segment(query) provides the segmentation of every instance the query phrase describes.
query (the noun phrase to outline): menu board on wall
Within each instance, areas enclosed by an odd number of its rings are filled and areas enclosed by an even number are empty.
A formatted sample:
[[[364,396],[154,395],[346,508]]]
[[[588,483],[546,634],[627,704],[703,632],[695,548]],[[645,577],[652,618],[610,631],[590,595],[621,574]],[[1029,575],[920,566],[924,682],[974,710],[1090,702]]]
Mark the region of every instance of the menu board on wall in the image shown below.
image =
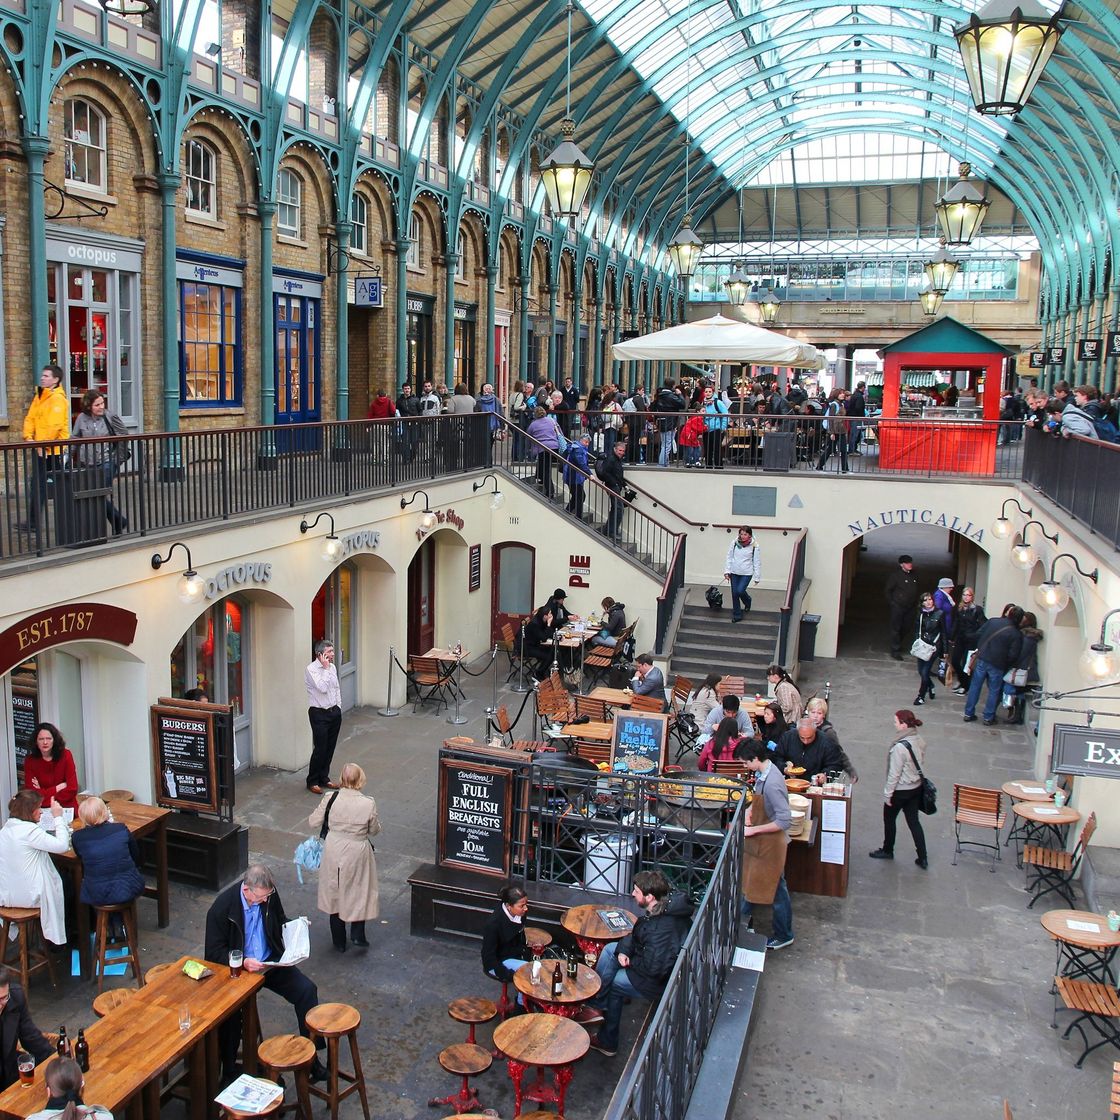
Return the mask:
[[[17,771],[22,772],[24,761],[34,748],[33,739],[35,727],[39,721],[37,689],[24,687],[13,681],[12,688],[12,719]]]
[[[151,708],[155,801],[162,807],[217,812],[219,807],[214,713],[193,707],[158,704]]]
[[[507,768],[467,763],[452,759],[440,759],[437,863],[442,866],[454,866],[503,877],[509,874],[511,849],[510,844],[512,785],[513,772]]]
[[[472,544],[469,549],[469,574],[468,591],[473,592],[479,590],[481,586],[481,544]]]
[[[615,714],[611,756],[611,771],[625,773],[657,773],[665,767],[668,730],[668,716],[664,714],[640,712],[620,711]]]

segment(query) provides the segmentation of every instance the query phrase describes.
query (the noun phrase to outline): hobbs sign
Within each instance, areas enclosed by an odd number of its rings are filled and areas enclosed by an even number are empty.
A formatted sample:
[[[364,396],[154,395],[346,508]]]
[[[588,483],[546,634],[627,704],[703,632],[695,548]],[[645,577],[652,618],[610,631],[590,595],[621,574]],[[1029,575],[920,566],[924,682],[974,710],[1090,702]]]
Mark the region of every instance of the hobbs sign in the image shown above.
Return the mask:
[[[1051,769],[1056,773],[1120,779],[1120,732],[1099,730],[1091,728],[1056,725],[1053,732]]]

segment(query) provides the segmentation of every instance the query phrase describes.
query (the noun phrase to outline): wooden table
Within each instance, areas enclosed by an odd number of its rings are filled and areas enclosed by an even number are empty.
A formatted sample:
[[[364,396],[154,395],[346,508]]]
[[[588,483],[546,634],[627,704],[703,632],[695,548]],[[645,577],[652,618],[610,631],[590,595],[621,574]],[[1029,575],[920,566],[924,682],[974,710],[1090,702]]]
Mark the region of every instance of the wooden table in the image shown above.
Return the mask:
[[[532,979],[533,963],[528,963],[519,968],[514,975],[514,982],[517,989],[525,998],[526,1006],[534,1004],[544,1013],[570,1018],[577,1014],[585,1002],[597,994],[601,986],[601,979],[595,970],[583,964],[577,964],[577,976],[573,979],[567,975],[566,962],[562,960],[541,961],[540,978],[535,984]],[[558,998],[552,995],[553,970],[560,964],[563,982],[562,990]]]
[[[569,908],[563,915],[561,921],[562,926],[572,934],[583,952],[589,965],[596,960],[604,945],[619,940],[628,935],[637,919],[637,915],[627,910],[615,907],[592,904],[586,904]],[[599,910],[618,910],[629,919],[630,928],[625,930],[614,930],[600,917]]]
[[[84,1097],[112,1111],[127,1109],[128,1120],[152,1120],[160,1115],[161,1075],[182,1060],[189,1062],[190,1118],[200,1120],[218,1116],[213,1100],[218,1091],[219,1069],[218,1026],[235,1013],[243,1015],[244,1065],[246,1072],[255,1073],[257,1027],[256,994],[263,983],[263,974],[244,973],[232,979],[227,965],[205,962],[215,975],[194,982],[180,971],[188,957],[182,957],[173,968],[158,974],[129,1000],[84,1029],[90,1048],[90,1070],[85,1076]],[[33,1085],[24,1089],[18,1082],[0,1094],[0,1117],[20,1120],[44,1108],[47,1095],[44,1079],[46,1062],[37,1065]],[[178,1026],[179,1008],[185,1004],[191,1007],[191,1029],[182,1032]]]
[[[617,689],[604,686],[598,686],[588,694],[588,698],[594,700],[601,700],[610,706],[616,708],[629,708],[633,697],[632,691],[624,689]]]
[[[1002,783],[1002,791],[1014,800],[1033,803],[1040,803],[1053,802],[1053,792],[1047,792],[1043,783],[1032,779],[1019,779]]]
[[[1120,931],[1110,931],[1107,916],[1087,911],[1063,909],[1048,912],[1040,916],[1041,924],[1057,945],[1056,975],[1085,979],[1094,982],[1116,986],[1112,963],[1120,944]],[[1075,929],[1070,923],[1096,927],[1092,929]]]
[[[138,840],[149,835],[154,836],[156,855],[156,881],[154,886],[145,885],[144,896],[157,899],[158,926],[163,929],[169,925],[169,897],[167,831],[171,810],[141,803],[116,800],[109,804],[115,822],[126,824],[132,837]],[[76,923],[81,977],[89,977],[91,966],[91,944],[88,906],[78,902],[84,875],[82,863],[76,852],[71,847],[67,852],[51,855],[59,872],[70,877],[73,897],[77,908]],[[76,815],[71,830],[76,832],[85,827]]]
[[[521,1116],[523,1100],[527,1099],[544,1103],[557,1103],[559,1116],[563,1118],[566,1089],[573,1076],[572,1063],[582,1058],[589,1048],[589,1035],[582,1027],[568,1019],[555,1015],[532,1013],[507,1019],[494,1030],[494,1044],[505,1055],[515,1094],[515,1118]],[[537,1076],[534,1083],[523,1089],[524,1072],[531,1066],[537,1066]],[[544,1078],[545,1067],[554,1070],[554,1085],[549,1085]]]
[[[570,737],[607,743],[612,742],[614,725],[609,722],[590,721],[586,723],[568,723],[561,728],[560,735],[564,737]]]
[[[426,652],[423,657],[436,659],[443,663],[450,663],[452,667],[449,677],[449,681],[454,691],[462,699],[466,698],[460,682],[460,671],[463,662],[470,658],[470,650],[462,649],[457,652],[449,648],[433,647]],[[467,722],[463,720],[459,722]]]
[[[1052,802],[1048,805],[1036,802],[1019,802],[1012,805],[1013,813],[1024,822],[1021,835],[1017,825],[1015,831],[1017,841],[1022,838],[1023,844],[1034,842],[1046,845],[1049,840],[1050,846],[1065,847],[1067,828],[1081,819],[1081,814],[1068,806],[1056,807]],[[1022,868],[1022,848],[1017,844],[1017,865]]]

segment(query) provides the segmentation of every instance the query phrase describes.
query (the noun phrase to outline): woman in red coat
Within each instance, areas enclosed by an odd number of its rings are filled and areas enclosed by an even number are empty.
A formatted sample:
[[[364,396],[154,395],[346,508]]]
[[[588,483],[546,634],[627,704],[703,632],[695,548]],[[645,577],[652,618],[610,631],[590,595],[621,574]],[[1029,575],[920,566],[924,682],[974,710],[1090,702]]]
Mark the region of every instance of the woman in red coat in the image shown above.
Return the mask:
[[[40,792],[43,807],[49,809],[53,797],[64,808],[77,809],[78,784],[74,760],[60,731],[52,724],[44,722],[36,725],[32,749],[24,763],[24,787]]]

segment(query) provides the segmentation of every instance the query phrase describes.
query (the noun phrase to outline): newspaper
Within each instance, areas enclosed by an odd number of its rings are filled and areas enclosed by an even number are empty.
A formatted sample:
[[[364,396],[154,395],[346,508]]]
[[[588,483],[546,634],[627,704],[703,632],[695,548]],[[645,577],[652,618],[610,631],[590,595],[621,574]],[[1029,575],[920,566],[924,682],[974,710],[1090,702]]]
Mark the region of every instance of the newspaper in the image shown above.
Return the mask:
[[[283,1095],[283,1089],[279,1084],[242,1074],[215,1098],[215,1103],[245,1113],[261,1113]]]
[[[268,968],[295,966],[308,959],[310,952],[309,921],[304,915],[286,923],[283,927],[283,937],[284,951],[280,959],[276,961],[264,962]]]

